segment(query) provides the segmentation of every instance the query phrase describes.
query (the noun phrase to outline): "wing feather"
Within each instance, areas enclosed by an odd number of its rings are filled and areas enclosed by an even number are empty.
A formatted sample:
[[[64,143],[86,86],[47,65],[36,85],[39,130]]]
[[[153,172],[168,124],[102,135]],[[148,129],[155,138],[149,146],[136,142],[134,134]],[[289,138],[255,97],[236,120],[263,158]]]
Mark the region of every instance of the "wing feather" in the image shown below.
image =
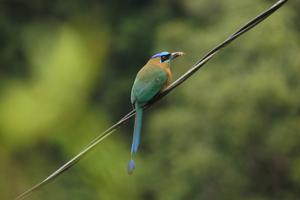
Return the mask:
[[[154,65],[150,65],[142,68],[138,73],[132,88],[131,95],[131,102],[134,103],[137,101],[140,103],[145,103],[152,99],[162,88],[165,84],[167,80],[167,74],[165,70],[158,66]]]

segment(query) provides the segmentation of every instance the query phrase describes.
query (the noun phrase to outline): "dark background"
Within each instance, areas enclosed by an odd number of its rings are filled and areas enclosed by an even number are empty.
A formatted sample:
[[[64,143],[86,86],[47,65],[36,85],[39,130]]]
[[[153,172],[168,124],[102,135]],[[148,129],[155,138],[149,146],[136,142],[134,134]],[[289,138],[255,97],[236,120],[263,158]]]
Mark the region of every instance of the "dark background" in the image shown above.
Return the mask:
[[[160,51],[183,51],[187,54],[173,63],[172,68],[176,78],[184,72],[206,52],[247,21],[276,1],[258,0],[241,1],[237,0],[147,0],[143,1],[133,0],[93,0],[53,1],[31,0],[23,1],[11,0],[0,2],[0,199],[10,199],[44,178],[77,153],[91,140],[130,110],[130,90],[137,71],[141,68],[151,55]],[[285,6],[255,29],[235,42],[190,79],[145,114],[141,146],[136,162],[137,167],[133,176],[127,176],[126,169],[130,153],[133,121],[122,127],[71,170],[33,195],[31,199],[115,200],[119,199],[172,200],[180,199],[223,200],[294,200],[300,198],[300,39],[300,1],[289,1]]]

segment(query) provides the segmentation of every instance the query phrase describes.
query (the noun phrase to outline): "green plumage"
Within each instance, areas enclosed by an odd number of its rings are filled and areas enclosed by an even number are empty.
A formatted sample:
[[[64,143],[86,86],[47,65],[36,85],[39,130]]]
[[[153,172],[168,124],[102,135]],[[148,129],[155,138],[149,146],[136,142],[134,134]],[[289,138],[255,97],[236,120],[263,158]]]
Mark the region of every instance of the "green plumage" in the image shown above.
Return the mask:
[[[135,102],[139,103],[139,105],[143,105],[153,98],[161,89],[168,79],[166,71],[161,67],[160,66],[151,64],[147,64],[139,71],[134,82],[131,93],[131,103],[135,105]]]
[[[131,93],[131,102],[134,106],[136,110],[136,115],[135,120],[133,137],[131,151],[131,157],[137,152],[140,141],[140,139],[142,124],[143,108],[141,107],[154,97],[163,87],[166,83],[168,79],[167,73],[161,66],[153,64],[147,63],[138,73],[134,82]],[[132,157],[128,164],[128,173],[131,174],[135,168],[134,161]]]
[[[139,71],[134,82],[131,93],[131,102],[134,107],[136,112],[135,117],[132,145],[131,148],[131,158],[128,164],[128,173],[130,174],[135,170],[135,165],[133,157],[137,152],[140,141],[141,130],[142,128],[143,106],[153,98],[157,94],[164,88],[170,84],[172,79],[172,74],[170,68],[170,62],[177,57],[181,56],[185,53],[181,52],[175,52],[171,53],[167,52],[163,52],[153,55],[145,66]]]

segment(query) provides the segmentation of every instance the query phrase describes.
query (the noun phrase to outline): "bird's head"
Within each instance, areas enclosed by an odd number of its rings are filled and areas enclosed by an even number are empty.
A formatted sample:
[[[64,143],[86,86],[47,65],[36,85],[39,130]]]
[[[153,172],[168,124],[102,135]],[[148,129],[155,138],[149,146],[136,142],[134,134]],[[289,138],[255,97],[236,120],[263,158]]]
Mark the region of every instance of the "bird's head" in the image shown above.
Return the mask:
[[[181,56],[185,54],[182,52],[175,52],[171,53],[164,51],[166,52],[161,52],[154,55],[150,58],[150,61],[154,62],[158,62],[162,64],[163,63],[168,64],[173,60],[176,58]]]

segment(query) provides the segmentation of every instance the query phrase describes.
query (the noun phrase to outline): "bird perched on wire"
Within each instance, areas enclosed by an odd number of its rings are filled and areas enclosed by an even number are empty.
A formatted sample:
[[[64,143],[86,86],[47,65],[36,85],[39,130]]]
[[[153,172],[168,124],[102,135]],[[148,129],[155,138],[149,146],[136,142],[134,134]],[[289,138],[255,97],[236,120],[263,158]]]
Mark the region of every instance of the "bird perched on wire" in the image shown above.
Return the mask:
[[[128,164],[128,173],[131,175],[135,168],[133,157],[137,152],[140,141],[140,137],[141,133],[143,112],[143,106],[162,90],[171,84],[172,78],[172,73],[170,67],[172,61],[176,58],[185,54],[182,52],[175,52],[171,53],[167,52],[161,52],[152,56],[143,68],[138,72],[133,85],[131,93],[131,103],[135,108],[136,112],[134,126],[133,137],[131,149],[131,158]]]

